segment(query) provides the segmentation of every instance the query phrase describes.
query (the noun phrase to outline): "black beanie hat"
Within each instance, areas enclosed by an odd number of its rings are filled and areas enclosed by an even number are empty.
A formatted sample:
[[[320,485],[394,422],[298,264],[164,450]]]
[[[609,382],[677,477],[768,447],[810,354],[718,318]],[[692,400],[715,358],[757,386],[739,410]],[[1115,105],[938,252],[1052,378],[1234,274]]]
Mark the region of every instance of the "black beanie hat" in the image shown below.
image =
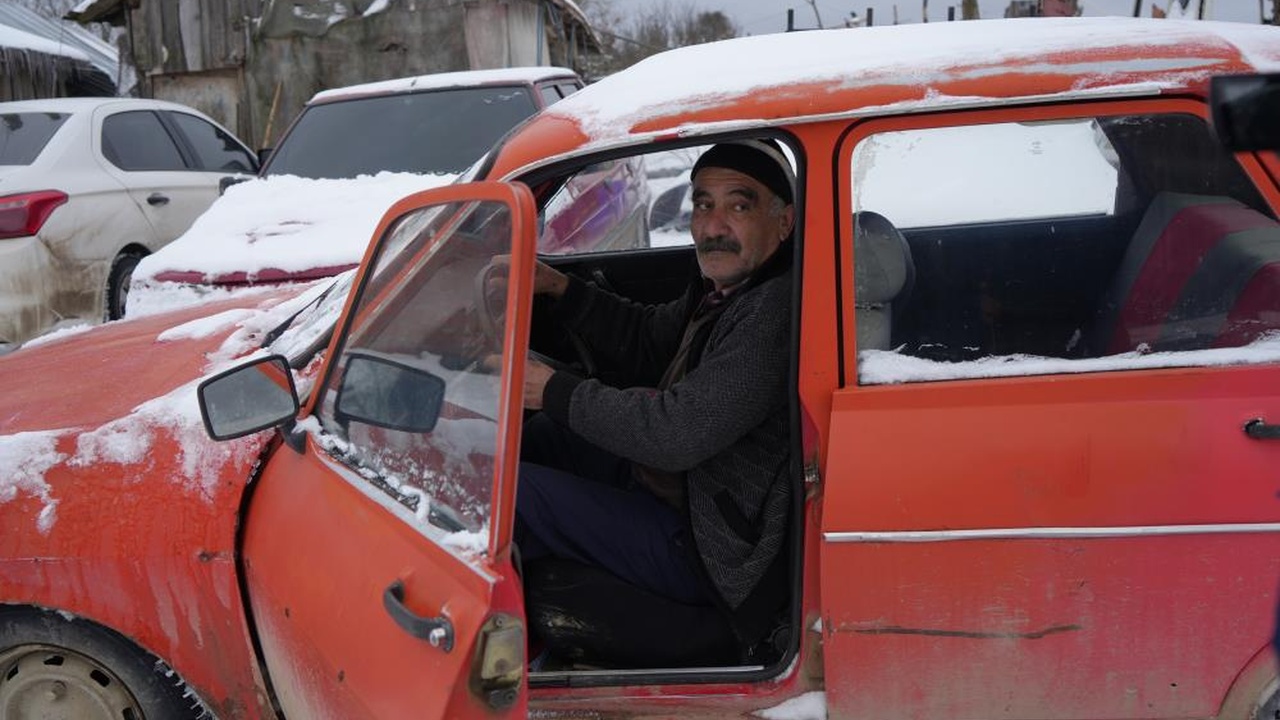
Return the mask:
[[[700,156],[692,168],[691,177],[696,177],[698,171],[705,167],[718,167],[736,171],[753,178],[768,188],[788,205],[793,204],[793,190],[794,178],[790,165],[775,140],[750,139],[725,142],[714,145]]]

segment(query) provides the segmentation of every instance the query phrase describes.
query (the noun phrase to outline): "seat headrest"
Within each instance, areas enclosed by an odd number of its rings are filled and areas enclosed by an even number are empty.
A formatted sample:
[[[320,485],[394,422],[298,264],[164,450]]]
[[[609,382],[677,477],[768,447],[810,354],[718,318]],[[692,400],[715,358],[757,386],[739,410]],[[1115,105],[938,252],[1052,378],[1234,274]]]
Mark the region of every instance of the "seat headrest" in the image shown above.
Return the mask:
[[[857,306],[863,306],[889,303],[911,287],[914,281],[914,266],[907,241],[900,231],[884,216],[872,211],[861,211],[854,214],[855,294]]]

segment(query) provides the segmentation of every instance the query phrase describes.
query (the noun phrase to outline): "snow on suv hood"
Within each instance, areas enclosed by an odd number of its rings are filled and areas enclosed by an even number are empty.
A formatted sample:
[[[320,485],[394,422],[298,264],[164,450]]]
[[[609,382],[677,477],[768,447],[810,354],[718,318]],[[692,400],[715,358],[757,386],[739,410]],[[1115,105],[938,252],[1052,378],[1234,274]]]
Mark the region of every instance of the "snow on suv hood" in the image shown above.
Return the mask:
[[[385,172],[351,179],[309,179],[291,176],[259,178],[231,186],[181,237],[140,262],[133,275],[126,314],[132,317],[152,314],[229,294],[250,285],[292,282],[333,275],[359,263],[378,224],[389,207],[408,194],[452,183],[457,176]]]

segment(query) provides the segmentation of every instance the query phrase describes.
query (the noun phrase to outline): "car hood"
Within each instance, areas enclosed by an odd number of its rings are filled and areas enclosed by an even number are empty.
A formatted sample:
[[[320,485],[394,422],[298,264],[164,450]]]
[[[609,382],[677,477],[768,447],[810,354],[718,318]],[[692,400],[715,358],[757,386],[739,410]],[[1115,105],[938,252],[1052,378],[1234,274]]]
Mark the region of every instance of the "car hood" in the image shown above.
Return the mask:
[[[204,429],[195,392],[199,381],[262,351],[262,337],[296,315],[314,295],[289,288],[138,320],[115,322],[85,330],[55,332],[0,358],[0,521],[7,530],[0,538],[0,557],[39,557],[45,553],[96,553],[89,529],[101,525],[103,508],[164,538],[169,523],[209,521],[233,511],[254,463],[274,434],[265,431],[226,442],[211,441]],[[186,520],[156,517],[157,508],[185,508]],[[217,545],[229,544],[234,532],[219,524]]]
[[[129,313],[142,306],[145,312],[154,312],[155,291],[167,284],[230,286],[299,281],[334,275],[359,263],[383,215],[392,204],[406,195],[453,182],[454,175],[422,175],[403,173],[382,173],[353,179],[308,179],[289,176],[275,176],[233,185],[182,236],[159,251],[143,259],[134,272],[129,299]],[[177,298],[167,301],[170,307],[191,301]]]

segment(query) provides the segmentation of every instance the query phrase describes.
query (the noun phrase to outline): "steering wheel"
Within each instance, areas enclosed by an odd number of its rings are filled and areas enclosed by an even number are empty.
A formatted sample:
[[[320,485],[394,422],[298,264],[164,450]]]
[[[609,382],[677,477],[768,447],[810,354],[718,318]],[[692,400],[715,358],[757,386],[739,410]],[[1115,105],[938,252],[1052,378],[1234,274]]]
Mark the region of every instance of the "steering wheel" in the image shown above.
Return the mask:
[[[481,272],[477,273],[473,291],[473,299],[477,321],[487,343],[492,347],[502,348],[507,294],[506,266],[492,263],[487,264]],[[553,368],[593,377],[597,374],[597,366],[588,346],[577,333],[565,327],[566,335],[573,350],[577,366],[532,350],[528,356]]]

